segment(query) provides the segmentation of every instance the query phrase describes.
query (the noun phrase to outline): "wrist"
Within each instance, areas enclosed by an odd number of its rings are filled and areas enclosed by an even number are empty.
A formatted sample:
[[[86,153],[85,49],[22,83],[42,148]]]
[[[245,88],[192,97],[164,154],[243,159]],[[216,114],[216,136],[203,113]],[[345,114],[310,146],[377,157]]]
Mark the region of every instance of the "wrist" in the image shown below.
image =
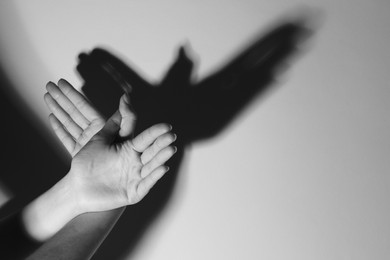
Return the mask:
[[[71,207],[73,212],[76,216],[85,213],[90,212],[90,210],[88,206],[88,199],[85,193],[86,193],[85,188],[84,182],[80,177],[81,174],[71,168],[67,175],[66,176],[66,183],[72,187],[73,199],[72,197],[73,202]]]
[[[65,224],[78,215],[83,213],[80,201],[78,198],[79,194],[74,183],[73,177],[68,174],[52,187],[29,204],[22,212],[22,220],[28,234],[34,239],[38,241],[45,241],[61,229]]]

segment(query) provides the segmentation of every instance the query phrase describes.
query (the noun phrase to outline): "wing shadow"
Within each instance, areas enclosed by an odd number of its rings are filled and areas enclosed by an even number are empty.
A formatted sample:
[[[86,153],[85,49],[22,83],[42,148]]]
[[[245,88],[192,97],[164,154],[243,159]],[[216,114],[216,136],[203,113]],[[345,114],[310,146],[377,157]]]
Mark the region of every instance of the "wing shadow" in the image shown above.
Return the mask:
[[[185,48],[180,47],[176,59],[159,85],[154,85],[148,82],[133,69],[108,51],[98,47],[89,53],[80,54],[77,69],[84,80],[83,90],[87,97],[99,108],[101,113],[108,116],[116,110],[118,99],[125,92],[131,93],[131,100],[139,119],[136,132],[159,122],[167,122],[172,124],[178,136],[176,143],[179,151],[169,163],[171,170],[139,205],[129,207],[116,226],[114,230],[98,251],[94,259],[120,259],[132,252],[135,247],[148,227],[164,208],[168,202],[173,190],[177,176],[184,154],[184,148],[194,142],[211,138],[217,135],[228,126],[251,101],[272,87],[272,83],[275,78],[275,71],[286,64],[297,51],[304,40],[308,39],[311,34],[304,22],[299,21],[281,23],[261,36],[243,51],[217,72],[197,83],[191,81],[194,65]]]

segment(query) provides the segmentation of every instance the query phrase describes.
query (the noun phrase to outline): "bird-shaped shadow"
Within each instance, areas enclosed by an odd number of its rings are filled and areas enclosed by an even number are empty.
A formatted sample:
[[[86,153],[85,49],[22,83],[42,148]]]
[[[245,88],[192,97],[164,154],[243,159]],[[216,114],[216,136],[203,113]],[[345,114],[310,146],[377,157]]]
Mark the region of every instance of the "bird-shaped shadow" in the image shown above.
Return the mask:
[[[217,72],[196,83],[192,82],[194,63],[187,53],[186,48],[180,47],[176,59],[161,82],[156,85],[151,84],[128,65],[106,50],[97,48],[88,53],[80,54],[77,69],[85,82],[82,90],[91,101],[107,117],[115,111],[119,97],[125,92],[130,93],[132,105],[138,116],[136,133],[156,123],[165,122],[172,124],[178,136],[176,143],[179,151],[169,163],[170,171],[141,203],[128,208],[109,237],[96,254],[94,259],[119,259],[131,253],[144,232],[165,206],[170,198],[184,153],[185,147],[196,141],[203,140],[216,136],[256,97],[268,89],[275,78],[275,72],[281,67],[285,67],[287,61],[291,61],[291,55],[296,53],[303,41],[307,39],[312,34],[303,21],[288,21],[278,25],[264,34]]]

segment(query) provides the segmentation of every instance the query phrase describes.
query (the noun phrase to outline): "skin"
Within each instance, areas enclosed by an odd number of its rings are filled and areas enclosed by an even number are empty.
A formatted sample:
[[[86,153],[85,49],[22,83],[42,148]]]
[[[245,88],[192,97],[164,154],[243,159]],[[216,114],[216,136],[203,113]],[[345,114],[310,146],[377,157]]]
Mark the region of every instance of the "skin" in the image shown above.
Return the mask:
[[[129,98],[125,95],[121,97],[118,111],[113,114],[106,122],[79,92],[77,92],[66,80],[60,80],[57,85],[50,82],[46,85],[48,92],[45,96],[45,101],[52,113],[49,117],[51,125],[55,133],[73,158],[70,170],[67,175],[48,191],[39,197],[26,207],[22,214],[26,229],[30,236],[39,241],[44,241],[50,238],[74,218],[84,213],[108,211],[137,203],[145,197],[149,191],[168,170],[164,163],[171,158],[176,151],[176,147],[170,145],[176,140],[176,135],[170,132],[172,128],[169,124],[157,124],[145,130],[135,137],[131,138],[136,120],[135,114],[130,109]]]

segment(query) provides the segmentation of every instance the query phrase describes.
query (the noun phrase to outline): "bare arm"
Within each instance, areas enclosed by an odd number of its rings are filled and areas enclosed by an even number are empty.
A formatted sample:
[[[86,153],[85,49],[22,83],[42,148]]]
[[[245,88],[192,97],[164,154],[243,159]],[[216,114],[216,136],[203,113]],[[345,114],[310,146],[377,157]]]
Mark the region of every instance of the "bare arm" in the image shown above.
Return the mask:
[[[27,258],[29,260],[48,260],[52,259],[81,260],[90,259],[109,233],[125,209],[126,208],[121,208],[103,212],[92,213],[88,213],[78,216],[65,225],[64,227],[45,243],[40,248]]]
[[[95,121],[82,125],[81,118],[88,119],[94,109],[86,105],[84,97],[80,94],[66,81],[62,80],[59,84],[60,89],[53,83],[48,84],[48,90],[50,94],[46,95],[45,99],[53,113],[50,117],[52,126],[57,135],[73,157],[71,169],[67,175],[48,191],[40,196],[25,208],[22,213],[22,222],[28,236],[38,241],[46,241],[29,259],[49,259],[63,257],[63,259],[86,259],[90,258],[110,231],[124,210],[125,206],[139,202],[165,173],[169,169],[163,164],[175,153],[176,148],[169,145],[175,140],[175,135],[170,133],[170,125],[160,124],[153,126],[134,138],[130,138],[136,116],[129,110],[128,101],[125,96],[121,98],[119,109],[103,126],[93,127]]]

